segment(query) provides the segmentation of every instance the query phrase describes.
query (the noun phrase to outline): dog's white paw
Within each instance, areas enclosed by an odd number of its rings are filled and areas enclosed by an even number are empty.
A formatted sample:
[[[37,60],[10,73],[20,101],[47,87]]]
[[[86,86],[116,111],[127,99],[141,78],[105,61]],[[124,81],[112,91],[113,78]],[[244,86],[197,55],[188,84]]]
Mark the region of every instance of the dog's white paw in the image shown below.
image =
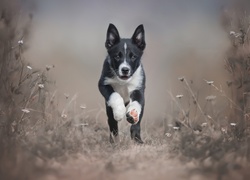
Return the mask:
[[[141,105],[136,101],[132,101],[134,102],[131,102],[129,106],[126,114],[127,120],[129,123],[134,124],[138,123],[139,122],[139,118],[141,111]]]
[[[120,121],[125,117],[126,111],[126,107],[125,107],[123,98],[116,92],[112,93],[109,99],[108,104],[112,109],[113,110],[113,114],[114,118],[116,121]]]
[[[116,121],[120,121],[125,117],[126,109],[124,105],[124,104],[120,105],[116,106],[118,107],[113,108],[113,114],[114,118]]]

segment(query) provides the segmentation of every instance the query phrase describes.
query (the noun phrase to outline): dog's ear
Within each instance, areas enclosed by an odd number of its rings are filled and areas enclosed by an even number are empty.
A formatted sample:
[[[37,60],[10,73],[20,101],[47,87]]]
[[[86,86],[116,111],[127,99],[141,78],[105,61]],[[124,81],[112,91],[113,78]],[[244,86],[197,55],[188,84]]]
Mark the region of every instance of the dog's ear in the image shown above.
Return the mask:
[[[109,49],[115,45],[115,44],[119,43],[120,39],[119,33],[117,29],[114,25],[110,23],[107,31],[105,46],[108,50]]]
[[[143,25],[142,24],[138,26],[135,31],[132,37],[132,42],[137,45],[137,46],[139,49],[144,50],[146,46],[145,39],[145,34]]]

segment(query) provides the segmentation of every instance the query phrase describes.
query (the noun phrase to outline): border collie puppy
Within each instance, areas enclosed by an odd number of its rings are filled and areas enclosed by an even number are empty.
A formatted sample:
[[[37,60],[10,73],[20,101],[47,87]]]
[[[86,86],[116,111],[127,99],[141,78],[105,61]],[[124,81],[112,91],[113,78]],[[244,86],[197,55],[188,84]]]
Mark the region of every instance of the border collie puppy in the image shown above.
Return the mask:
[[[110,130],[110,142],[113,143],[119,141],[118,134],[118,122],[126,118],[127,121],[132,124],[130,129],[131,137],[135,142],[140,143],[144,143],[141,139],[140,132],[140,125],[143,114],[144,106],[145,74],[141,63],[141,59],[144,50],[146,46],[144,29],[143,25],[139,25],[136,29],[134,33],[131,38],[121,38],[117,29],[113,24],[109,24],[107,32],[105,45],[108,54],[104,62],[101,76],[98,84],[99,90],[105,100],[106,106],[106,111],[108,118],[108,123]]]

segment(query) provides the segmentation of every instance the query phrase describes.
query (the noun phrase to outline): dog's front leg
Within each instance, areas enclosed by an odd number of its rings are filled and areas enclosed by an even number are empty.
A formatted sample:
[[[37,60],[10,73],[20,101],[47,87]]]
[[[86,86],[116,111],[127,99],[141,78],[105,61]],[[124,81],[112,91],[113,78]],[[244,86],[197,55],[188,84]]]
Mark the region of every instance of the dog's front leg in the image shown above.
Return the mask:
[[[134,125],[138,123],[140,123],[143,113],[144,105],[144,96],[143,91],[137,90],[136,90],[132,92],[130,96],[130,102],[128,106],[126,114],[127,120],[130,123]]]
[[[110,135],[110,142],[113,143],[119,143],[118,125],[118,121],[122,120],[125,116],[126,110],[123,99],[117,92],[113,92],[110,96],[110,97],[106,104],[108,118],[108,122],[110,129],[111,134]]]
[[[107,105],[111,107],[113,112],[113,116],[116,121],[120,121],[124,118],[126,113],[126,109],[123,98],[121,97],[119,93],[115,92],[113,92],[110,96],[108,101],[107,104]]]
[[[106,111],[108,118],[108,122],[110,130],[110,142],[113,143],[117,142],[119,141],[118,132],[118,121],[122,120],[125,116],[126,110],[123,99],[122,98],[117,92],[114,92],[113,88],[109,85],[102,85],[101,80],[99,83],[99,89],[101,93],[104,97],[106,102]]]
[[[100,80],[99,85],[99,89],[101,93],[104,97],[106,102],[106,105],[112,108],[112,111],[113,117],[116,121],[120,121],[124,118],[126,113],[126,109],[123,98],[121,97],[119,93],[115,92],[112,87],[113,86],[107,85],[103,85]]]

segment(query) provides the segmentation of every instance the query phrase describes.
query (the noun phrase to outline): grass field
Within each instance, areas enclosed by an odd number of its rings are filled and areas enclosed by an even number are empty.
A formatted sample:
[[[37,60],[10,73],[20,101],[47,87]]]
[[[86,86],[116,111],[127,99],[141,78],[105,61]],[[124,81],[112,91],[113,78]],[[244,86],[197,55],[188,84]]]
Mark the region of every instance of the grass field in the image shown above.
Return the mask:
[[[182,179],[199,180],[214,179],[221,180],[248,179],[250,175],[249,169],[250,147],[250,112],[249,105],[250,77],[249,73],[250,61],[249,31],[250,27],[249,3],[245,1],[239,2],[234,1],[222,10],[220,21],[232,44],[225,55],[223,71],[228,74],[227,90],[215,81],[205,79],[201,79],[201,86],[208,91],[209,95],[203,97],[203,93],[198,90],[191,79],[184,77],[176,77],[176,81],[181,85],[183,94],[176,94],[171,91],[167,91],[172,109],[167,112],[165,117],[156,121],[145,120],[142,125],[142,137],[145,143],[141,145],[136,144],[130,140],[129,129],[129,124],[124,121],[120,123],[120,143],[114,145],[109,143],[109,132],[107,122],[102,120],[106,118],[105,112],[102,106],[97,109],[89,109],[87,105],[78,105],[77,96],[65,94],[61,97],[50,74],[56,67],[49,65],[43,68],[38,68],[31,66],[29,61],[23,54],[29,47],[26,43],[29,39],[33,15],[28,13],[21,17],[16,12],[20,11],[19,1],[0,1],[0,12],[1,16],[0,23],[0,172],[0,179],[12,180],[16,179],[20,180],[35,179],[43,180],[72,179],[122,179]],[[20,18],[24,19],[20,23]]]

